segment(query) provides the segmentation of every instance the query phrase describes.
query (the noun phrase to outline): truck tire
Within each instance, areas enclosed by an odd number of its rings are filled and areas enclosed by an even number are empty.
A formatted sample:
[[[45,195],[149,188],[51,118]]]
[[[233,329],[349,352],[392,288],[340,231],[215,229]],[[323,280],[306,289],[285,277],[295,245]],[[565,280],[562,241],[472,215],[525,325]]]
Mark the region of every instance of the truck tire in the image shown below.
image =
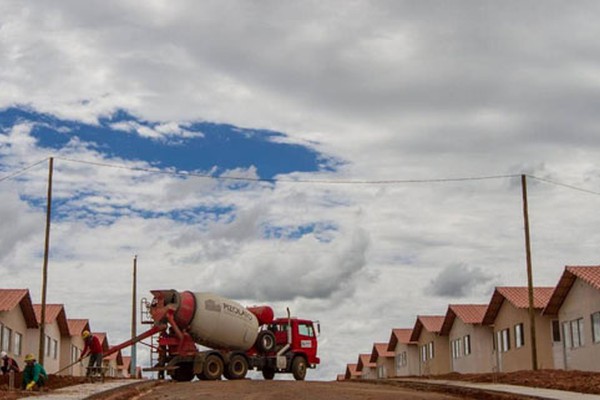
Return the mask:
[[[271,367],[265,366],[264,368],[263,366],[262,372],[263,378],[266,380],[271,380],[274,378],[275,374],[275,369]]]
[[[173,371],[171,375],[172,379],[179,382],[188,382],[192,380],[194,376],[193,364],[188,362],[181,362],[175,365],[179,367]]]
[[[243,355],[239,354],[236,354],[231,357],[229,362],[226,367],[225,372],[225,377],[230,380],[235,380],[244,379],[247,373],[249,368],[247,359]]]
[[[306,375],[307,369],[307,363],[306,359],[302,356],[297,356],[293,359],[292,366],[292,373],[296,381],[297,380],[304,380]]]
[[[275,348],[276,342],[273,332],[267,330],[259,332],[256,342],[256,347],[259,352],[264,353],[272,352]]]
[[[202,375],[208,380],[217,380],[221,379],[221,375],[223,374],[224,367],[223,362],[221,358],[215,354],[211,354],[206,357],[204,363]]]

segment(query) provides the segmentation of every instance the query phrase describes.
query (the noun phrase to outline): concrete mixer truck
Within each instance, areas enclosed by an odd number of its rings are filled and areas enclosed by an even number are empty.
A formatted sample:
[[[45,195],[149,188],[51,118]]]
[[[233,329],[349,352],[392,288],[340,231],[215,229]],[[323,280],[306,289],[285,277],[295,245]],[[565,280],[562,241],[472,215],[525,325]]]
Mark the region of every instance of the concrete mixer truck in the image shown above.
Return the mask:
[[[158,363],[145,371],[156,371],[161,375],[167,374],[176,381],[189,381],[196,377],[202,380],[218,380],[223,376],[232,380],[244,378],[249,370],[261,371],[264,378],[269,380],[279,373],[291,373],[296,380],[304,380],[308,368],[315,368],[320,361],[317,355],[319,324],[310,320],[293,318],[289,314],[285,317],[275,318],[272,308],[268,306],[245,307],[234,301],[211,293],[180,292],[173,290],[154,290],[152,302],[142,300],[153,324],[150,330],[117,347],[122,348],[146,337],[159,333],[157,344]],[[204,346],[208,350],[198,350],[197,345]]]

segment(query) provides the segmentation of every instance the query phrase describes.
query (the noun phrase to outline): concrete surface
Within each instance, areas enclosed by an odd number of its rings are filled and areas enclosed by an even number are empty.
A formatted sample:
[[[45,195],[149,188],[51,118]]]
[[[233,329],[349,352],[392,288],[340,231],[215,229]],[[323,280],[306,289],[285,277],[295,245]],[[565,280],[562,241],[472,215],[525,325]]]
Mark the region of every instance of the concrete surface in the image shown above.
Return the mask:
[[[29,398],[39,400],[81,400],[95,394],[125,386],[140,383],[148,380],[142,380],[124,379],[122,380],[112,380],[102,383],[89,383],[71,386],[55,390],[51,393],[42,393],[38,396],[33,396]]]

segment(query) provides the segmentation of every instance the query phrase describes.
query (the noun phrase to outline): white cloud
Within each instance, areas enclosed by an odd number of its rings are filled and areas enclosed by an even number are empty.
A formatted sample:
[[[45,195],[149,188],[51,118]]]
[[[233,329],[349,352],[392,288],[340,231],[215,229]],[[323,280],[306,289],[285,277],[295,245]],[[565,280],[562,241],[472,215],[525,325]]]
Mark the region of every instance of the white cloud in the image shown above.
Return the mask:
[[[121,129],[154,138],[187,135],[186,121],[205,120],[285,132],[291,136],[273,140],[289,142],[309,141],[316,149],[348,162],[335,173],[293,174],[288,177],[310,179],[415,179],[531,172],[536,175],[596,190],[599,185],[598,44],[597,4],[592,2],[545,2],[543,6],[515,1],[448,4],[356,1],[300,2],[101,2],[59,1],[40,3],[0,2],[0,107],[25,103],[63,117],[92,122],[116,109],[126,109],[148,121],[167,121],[151,127],[127,123]],[[392,327],[410,326],[416,313],[445,311],[443,300],[427,296],[429,283],[449,265],[466,265],[486,276],[494,270],[493,284],[525,284],[522,213],[519,180],[397,185],[252,184],[240,191],[226,190],[227,183],[87,166],[56,160],[56,198],[61,201],[76,193],[72,218],[58,221],[52,231],[52,266],[51,296],[79,316],[95,319],[99,329],[113,331],[115,340],[126,338],[129,332],[108,315],[128,318],[118,305],[127,302],[127,276],[132,254],[140,254],[142,293],[158,286],[201,290],[209,288],[248,298],[247,302],[272,301],[282,313],[288,303],[300,314],[321,319],[324,331],[322,351],[324,378],[330,379],[376,340],[386,340]],[[535,283],[554,285],[564,264],[597,264],[596,196],[530,180],[530,199]],[[28,172],[19,183],[0,182],[1,214],[16,228],[2,232],[0,273],[11,273],[11,284],[29,286],[37,296],[38,270],[12,266],[38,266],[44,215],[24,202],[24,198],[44,199],[47,173],[42,164]],[[54,155],[106,162],[100,150],[75,140],[59,152],[38,148],[25,123],[0,136],[3,174]],[[285,226],[327,221],[337,226],[326,243],[308,235],[297,241],[266,241],[258,235],[263,224]],[[166,213],[226,205],[233,207],[237,218],[194,215],[193,224],[162,217],[142,219],[143,212]],[[99,291],[112,301],[99,305],[99,294],[78,291],[96,273]],[[488,301],[490,294],[480,290],[452,300],[470,302]],[[256,176],[255,169],[227,172]],[[145,163],[109,160],[145,168]],[[302,282],[302,287],[292,287],[290,275]]]

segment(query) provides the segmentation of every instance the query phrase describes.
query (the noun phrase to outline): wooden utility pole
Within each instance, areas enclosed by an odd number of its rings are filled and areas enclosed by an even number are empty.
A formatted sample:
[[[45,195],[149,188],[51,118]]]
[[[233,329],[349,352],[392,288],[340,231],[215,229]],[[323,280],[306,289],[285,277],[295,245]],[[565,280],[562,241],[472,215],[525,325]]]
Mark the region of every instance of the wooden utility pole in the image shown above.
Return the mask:
[[[52,198],[52,188],[53,166],[53,157],[49,157],[49,164],[48,186],[47,197],[46,223],[45,234],[45,239],[44,256],[42,274],[41,306],[41,314],[39,330],[39,345],[38,362],[43,365],[45,350],[45,329],[46,307],[47,276],[49,252],[50,230],[51,220]]]
[[[523,201],[524,224],[525,230],[526,257],[527,261],[528,300],[530,326],[531,346],[532,371],[538,370],[536,333],[535,324],[534,298],[531,251],[529,221],[528,209],[527,188],[526,175],[522,173],[521,177]]]
[[[133,273],[132,296],[132,316],[131,335],[132,341],[137,335],[137,328],[136,330],[137,322],[137,258],[137,254],[133,260]],[[131,354],[130,373],[131,377],[135,378],[137,361],[136,362],[137,355],[136,348],[136,344],[134,343],[131,349]]]

